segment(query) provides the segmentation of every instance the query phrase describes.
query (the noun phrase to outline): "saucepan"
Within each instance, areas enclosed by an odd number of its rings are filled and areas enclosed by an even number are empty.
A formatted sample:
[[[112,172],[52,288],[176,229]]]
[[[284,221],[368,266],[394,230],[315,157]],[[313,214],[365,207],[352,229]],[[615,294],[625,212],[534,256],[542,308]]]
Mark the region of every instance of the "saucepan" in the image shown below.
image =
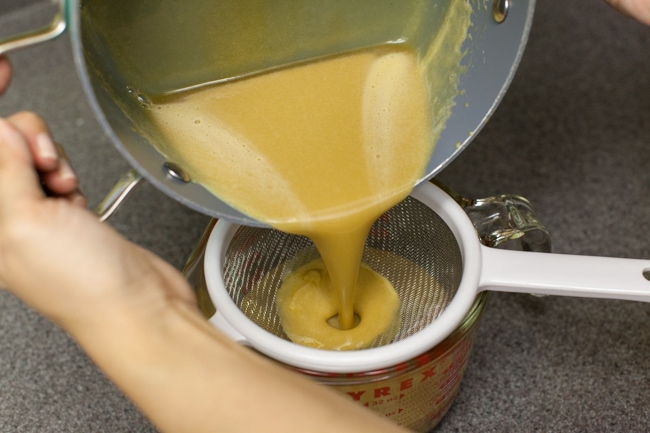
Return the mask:
[[[97,210],[106,217],[114,210],[131,188],[144,178],[182,204],[210,216],[252,226],[264,225],[235,209],[192,180],[183,169],[165,157],[142,131],[147,121],[138,112],[139,106],[148,104],[148,94],[164,92],[170,85],[190,87],[198,82],[225,80],[258,71],[377,44],[411,38],[424,44],[439,30],[450,6],[460,0],[413,0],[398,2],[383,0],[336,0],[318,3],[301,0],[270,2],[259,0],[194,0],[181,2],[172,0],[53,0],[59,10],[50,26],[0,41],[0,54],[54,38],[69,29],[77,71],[92,110],[115,146],[133,168],[116,186]],[[471,25],[462,48],[464,54],[454,106],[419,183],[431,178],[448,164],[465,148],[488,120],[501,100],[514,75],[524,50],[533,18],[535,0],[467,0],[472,8]],[[242,21],[235,32],[231,23]]]

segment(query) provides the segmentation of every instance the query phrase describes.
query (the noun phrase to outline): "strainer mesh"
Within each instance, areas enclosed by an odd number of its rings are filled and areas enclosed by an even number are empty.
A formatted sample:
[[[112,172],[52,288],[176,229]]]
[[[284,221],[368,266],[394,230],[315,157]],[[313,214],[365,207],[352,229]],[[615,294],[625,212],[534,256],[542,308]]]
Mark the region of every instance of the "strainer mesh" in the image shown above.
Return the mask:
[[[369,233],[364,253],[363,262],[388,279],[394,286],[401,300],[401,325],[397,335],[390,340],[380,337],[371,346],[376,347],[406,338],[424,328],[439,316],[452,299],[460,283],[462,271],[462,259],[458,244],[451,230],[432,209],[410,196],[378,219]],[[297,268],[319,256],[312,242],[306,237],[291,235],[272,229],[248,227],[244,226],[239,229],[228,247],[223,271],[226,288],[236,305],[253,321],[266,330],[284,339],[288,339],[282,328],[275,304],[275,295],[284,277]]]

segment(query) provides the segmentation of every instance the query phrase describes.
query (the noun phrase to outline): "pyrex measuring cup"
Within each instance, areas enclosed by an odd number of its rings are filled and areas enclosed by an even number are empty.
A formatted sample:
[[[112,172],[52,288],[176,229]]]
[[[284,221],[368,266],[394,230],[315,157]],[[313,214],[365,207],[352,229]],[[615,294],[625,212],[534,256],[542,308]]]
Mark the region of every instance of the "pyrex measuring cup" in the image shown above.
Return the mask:
[[[342,393],[351,400],[367,407],[410,429],[423,432],[428,431],[440,421],[452,404],[457,393],[475,341],[483,312],[488,299],[488,292],[482,292],[476,299],[471,309],[457,329],[436,346],[407,361],[384,368],[353,373],[337,373],[311,370],[285,365],[290,368]],[[534,216],[526,200],[516,196],[503,196],[475,201],[464,199],[447,190],[471,216],[482,242],[492,247],[505,247],[537,251],[550,251],[549,234]],[[188,260],[183,272],[195,289],[200,307],[206,317],[218,320],[206,286],[204,270],[205,265],[212,266],[204,261],[206,244],[216,222],[212,220]]]

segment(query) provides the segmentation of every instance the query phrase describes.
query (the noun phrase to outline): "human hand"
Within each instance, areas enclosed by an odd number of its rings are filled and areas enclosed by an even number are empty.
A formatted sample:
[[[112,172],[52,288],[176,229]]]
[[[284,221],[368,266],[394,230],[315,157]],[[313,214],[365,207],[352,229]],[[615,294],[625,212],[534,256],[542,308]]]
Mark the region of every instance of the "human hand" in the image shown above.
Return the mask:
[[[44,121],[33,113],[20,113],[7,119],[0,119],[0,286],[12,292],[43,315],[61,326],[74,336],[85,329],[96,327],[98,319],[111,320],[115,317],[147,317],[173,300],[194,305],[193,293],[178,271],[153,254],[125,240],[110,227],[99,222],[95,215],[85,209],[85,199],[78,189],[78,180],[67,161],[55,145]]]
[[[42,119],[32,114],[23,114],[0,120],[0,285],[14,293],[43,315],[61,326],[75,338],[97,364],[163,432],[261,431],[272,416],[279,432],[303,432],[320,425],[325,430],[344,432],[370,431],[398,433],[404,430],[341,395],[314,383],[261,357],[217,332],[198,312],[191,289],[180,273],[155,255],[127,241],[85,209],[74,195],[77,177],[63,176],[55,170],[43,175],[43,158],[36,143],[49,133]],[[258,408],[259,416],[249,417],[246,410],[251,404]],[[278,417],[289,406],[297,415]],[[39,181],[44,182],[53,195],[46,196]],[[60,165],[63,157],[58,153],[55,158]]]
[[[13,116],[8,120],[25,133],[24,137],[32,155],[34,166],[40,177],[42,187],[54,196],[63,196],[82,207],[86,205],[85,198],[77,187],[77,178],[61,148],[55,144],[44,121],[33,113],[24,112]],[[10,83],[12,75],[12,65],[5,56],[0,56],[0,95],[5,92]]]
[[[642,23],[650,26],[650,0],[604,0],[610,5],[622,13],[635,19]]]

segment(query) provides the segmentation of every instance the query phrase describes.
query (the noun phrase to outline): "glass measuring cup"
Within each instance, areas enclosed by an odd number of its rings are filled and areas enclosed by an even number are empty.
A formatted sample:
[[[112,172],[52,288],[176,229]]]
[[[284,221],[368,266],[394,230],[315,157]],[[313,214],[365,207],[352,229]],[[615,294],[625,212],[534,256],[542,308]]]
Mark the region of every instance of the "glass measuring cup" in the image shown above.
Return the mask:
[[[442,342],[410,359],[382,368],[351,372],[320,371],[284,365],[321,383],[345,394],[351,399],[383,415],[400,424],[417,431],[427,431],[437,424],[451,406],[459,388],[488,298],[488,292],[478,295],[472,307],[460,325]],[[535,217],[527,201],[517,196],[506,196],[474,201],[467,200],[445,188],[455,201],[471,215],[482,242],[492,247],[509,248],[546,252],[551,249],[548,233]],[[198,244],[188,260],[183,272],[195,288],[201,309],[206,318],[215,317],[215,309],[211,301],[205,279],[204,268],[205,247],[217,220],[211,220]]]

